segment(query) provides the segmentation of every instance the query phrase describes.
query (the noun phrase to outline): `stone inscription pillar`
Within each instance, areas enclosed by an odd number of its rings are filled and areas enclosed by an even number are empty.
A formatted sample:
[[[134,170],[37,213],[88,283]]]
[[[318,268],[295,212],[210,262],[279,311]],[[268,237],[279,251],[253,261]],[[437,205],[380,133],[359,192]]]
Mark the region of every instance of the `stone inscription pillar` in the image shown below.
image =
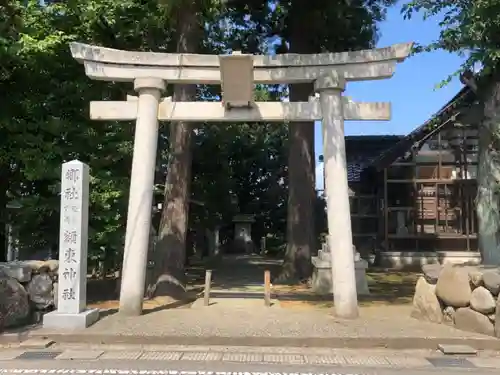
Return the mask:
[[[127,315],[136,316],[141,314],[144,294],[152,211],[153,190],[158,139],[158,111],[161,92],[165,90],[165,83],[162,79],[154,78],[137,78],[134,83],[134,88],[138,92],[137,115],[135,134],[128,209],[123,267],[121,284],[119,312]]]
[[[334,303],[336,315],[343,318],[357,318],[359,314],[357,300],[354,258],[352,248],[352,233],[349,201],[344,130],[344,121],[342,99],[342,93],[345,88],[345,80],[343,76],[339,76],[336,72],[332,73],[319,79],[315,83],[315,89],[320,95],[320,103],[323,117],[322,125],[325,181],[325,192],[327,204],[328,236],[328,243],[331,254]]]
[[[52,328],[75,329],[85,328],[97,321],[99,317],[99,310],[86,308],[87,260],[88,252],[88,218],[89,196],[89,169],[87,165],[77,160],[62,164],[61,192],[59,254],[58,285],[57,291],[58,295],[57,311],[44,315],[43,320],[44,327]]]

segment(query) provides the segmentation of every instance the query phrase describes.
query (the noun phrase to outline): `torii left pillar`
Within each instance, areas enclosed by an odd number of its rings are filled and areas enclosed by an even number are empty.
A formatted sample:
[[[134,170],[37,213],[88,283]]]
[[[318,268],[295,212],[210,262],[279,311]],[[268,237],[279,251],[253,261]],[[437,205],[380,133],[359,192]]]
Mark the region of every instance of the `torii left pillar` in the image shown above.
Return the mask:
[[[345,78],[335,71],[316,80],[314,89],[319,93],[322,117],[323,152],[324,156],[325,192],[327,207],[328,235],[328,243],[331,254],[331,261],[335,314],[342,318],[354,319],[359,316],[356,285],[354,256],[352,248],[352,235],[347,176],[344,124],[344,117],[342,101],[342,93],[345,89]]]
[[[134,82],[134,88],[138,93],[137,116],[135,132],[128,211],[127,218],[124,258],[121,276],[121,284],[119,312],[127,315],[137,316],[141,315],[145,288],[146,270],[151,223],[153,194],[158,138],[158,111],[161,94],[165,89],[165,81],[158,78],[137,78]]]

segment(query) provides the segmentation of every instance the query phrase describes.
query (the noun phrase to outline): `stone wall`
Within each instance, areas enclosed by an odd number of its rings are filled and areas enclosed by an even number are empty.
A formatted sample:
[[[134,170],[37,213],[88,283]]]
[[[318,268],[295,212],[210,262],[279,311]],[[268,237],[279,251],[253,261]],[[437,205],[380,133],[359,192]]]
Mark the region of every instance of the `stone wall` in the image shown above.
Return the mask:
[[[57,290],[58,260],[36,261],[24,261],[4,263],[0,263],[0,329],[16,326],[38,320],[42,313],[52,309],[57,305]]]
[[[403,269],[407,268],[412,269],[418,268],[419,270],[423,265],[430,264],[443,264],[447,263],[458,264],[462,264],[466,263],[472,265],[477,265],[481,263],[481,256],[479,252],[469,251],[460,251],[455,250],[451,251],[430,251],[426,252],[420,251],[380,251],[379,256],[379,266],[394,269]]]
[[[475,332],[500,338],[500,268],[496,267],[445,264],[447,265],[426,265],[422,267],[424,275],[419,278],[417,282],[413,302],[412,317],[433,322],[452,325],[458,329]]]

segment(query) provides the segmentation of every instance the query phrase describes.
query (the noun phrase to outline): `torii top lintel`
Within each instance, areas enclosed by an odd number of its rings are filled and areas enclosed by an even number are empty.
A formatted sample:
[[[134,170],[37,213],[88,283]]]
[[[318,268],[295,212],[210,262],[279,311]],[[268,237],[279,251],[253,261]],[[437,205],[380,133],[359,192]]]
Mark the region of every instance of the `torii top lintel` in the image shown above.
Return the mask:
[[[226,55],[185,54],[125,51],[78,43],[70,43],[73,58],[84,64],[87,76],[93,79],[111,81],[131,81],[143,77],[154,77],[161,78],[170,83],[199,84],[221,84],[221,61]],[[402,43],[383,48],[335,53],[307,54],[251,55],[237,55],[251,57],[253,65],[253,83],[273,84],[282,83],[286,84],[310,82],[334,70],[343,75],[347,81],[356,81],[389,78],[393,75],[396,63],[403,61],[409,54],[413,43]]]

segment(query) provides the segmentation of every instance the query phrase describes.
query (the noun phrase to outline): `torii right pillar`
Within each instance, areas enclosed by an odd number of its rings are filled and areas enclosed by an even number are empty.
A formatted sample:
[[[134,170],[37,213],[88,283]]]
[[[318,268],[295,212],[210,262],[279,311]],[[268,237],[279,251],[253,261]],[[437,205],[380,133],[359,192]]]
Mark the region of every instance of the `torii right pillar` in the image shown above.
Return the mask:
[[[317,79],[315,83],[315,90],[320,96],[320,102],[322,114],[322,126],[325,184],[325,192],[327,207],[328,235],[327,239],[331,255],[331,260],[334,302],[336,316],[343,318],[352,319],[359,317],[357,297],[350,211],[348,189],[345,142],[344,133],[344,118],[342,100],[342,93],[345,89],[345,78],[334,71],[330,74]]]

